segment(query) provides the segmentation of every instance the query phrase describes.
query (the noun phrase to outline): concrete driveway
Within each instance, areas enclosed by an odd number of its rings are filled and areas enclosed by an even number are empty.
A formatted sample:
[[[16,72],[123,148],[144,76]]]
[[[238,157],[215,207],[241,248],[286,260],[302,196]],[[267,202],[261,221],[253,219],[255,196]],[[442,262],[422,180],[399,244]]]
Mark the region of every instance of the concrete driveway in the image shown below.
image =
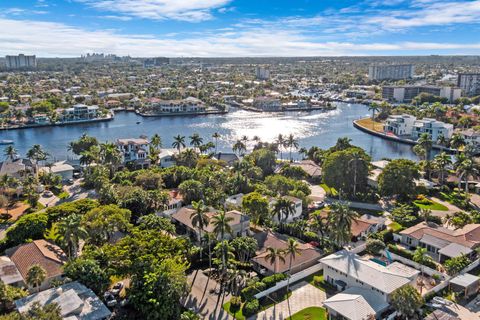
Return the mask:
[[[191,286],[190,294],[185,298],[181,300],[182,305],[187,308],[192,310],[199,315],[202,319],[215,320],[228,320],[233,319],[222,307],[225,303],[229,301],[231,297],[228,295],[218,295],[219,286],[217,282],[203,274],[201,270],[196,270],[188,275],[188,281]],[[215,290],[217,291],[211,294],[211,290]]]
[[[309,183],[308,181],[304,180],[303,182],[307,183],[309,186],[311,193],[309,196],[309,198],[313,201],[322,201],[325,199],[326,195],[326,193],[324,189],[319,185],[315,184],[315,185]]]
[[[303,309],[310,307],[323,307],[323,303],[326,299],[326,295],[324,291],[319,290],[312,285],[304,281],[291,286],[292,294],[289,299],[290,303],[290,307],[292,315]],[[287,319],[289,315],[287,300],[285,300],[266,310],[256,315],[249,318],[249,320],[280,320]]]

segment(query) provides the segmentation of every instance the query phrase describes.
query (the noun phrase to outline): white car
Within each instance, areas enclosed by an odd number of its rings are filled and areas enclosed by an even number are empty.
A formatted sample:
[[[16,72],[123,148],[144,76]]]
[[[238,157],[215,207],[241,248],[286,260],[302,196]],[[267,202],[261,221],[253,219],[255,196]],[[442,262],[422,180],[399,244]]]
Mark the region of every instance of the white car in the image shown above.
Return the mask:
[[[436,296],[432,298],[432,303],[436,304],[447,305],[451,305],[452,303],[452,302],[441,297],[437,296]]]

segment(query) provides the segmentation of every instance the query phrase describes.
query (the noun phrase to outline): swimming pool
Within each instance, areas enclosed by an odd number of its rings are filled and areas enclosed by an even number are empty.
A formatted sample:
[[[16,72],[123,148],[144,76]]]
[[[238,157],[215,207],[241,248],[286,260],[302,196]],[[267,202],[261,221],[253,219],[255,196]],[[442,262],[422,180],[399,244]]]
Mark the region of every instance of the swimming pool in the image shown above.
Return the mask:
[[[371,258],[370,261],[372,261],[376,263],[385,267],[386,265],[387,267],[387,263],[377,258]]]

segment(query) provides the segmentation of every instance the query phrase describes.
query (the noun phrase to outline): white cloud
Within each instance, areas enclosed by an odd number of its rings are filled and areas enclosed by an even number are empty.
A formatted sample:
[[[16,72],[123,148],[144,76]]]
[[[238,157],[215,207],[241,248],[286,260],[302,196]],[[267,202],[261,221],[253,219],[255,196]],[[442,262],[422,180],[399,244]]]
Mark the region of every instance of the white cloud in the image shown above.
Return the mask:
[[[21,52],[35,54],[39,56],[76,56],[90,52],[100,52],[143,57],[150,56],[199,56],[203,57],[262,56],[329,56],[352,55],[389,54],[414,54],[430,52],[433,50],[451,53],[464,53],[473,52],[480,49],[480,42],[464,44],[448,43],[421,43],[413,42],[391,43],[359,43],[332,41],[320,41],[311,35],[302,33],[298,30],[286,30],[275,28],[250,27],[240,31],[230,30],[220,30],[216,32],[203,33],[196,37],[192,35],[184,39],[158,38],[152,35],[135,35],[121,34],[112,30],[96,30],[92,31],[66,25],[60,23],[0,18],[0,30],[10,30],[0,33],[0,54],[16,54]]]
[[[230,0],[75,0],[84,3],[91,7],[102,11],[113,12],[117,14],[126,15],[139,18],[156,20],[171,19],[195,22],[208,20],[212,18],[212,10],[223,7],[232,1]]]
[[[107,15],[106,15],[102,16],[99,16],[99,18],[101,18],[110,20],[125,21],[129,21],[133,19],[133,18],[126,16]]]

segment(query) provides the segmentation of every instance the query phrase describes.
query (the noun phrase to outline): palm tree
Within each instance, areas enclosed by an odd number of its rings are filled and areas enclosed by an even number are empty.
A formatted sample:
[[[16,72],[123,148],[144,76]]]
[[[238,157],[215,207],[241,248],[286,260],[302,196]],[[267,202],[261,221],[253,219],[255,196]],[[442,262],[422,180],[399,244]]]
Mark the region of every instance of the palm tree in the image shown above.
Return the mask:
[[[419,212],[421,217],[423,217],[425,223],[427,223],[431,215],[432,211],[429,209],[421,209]]]
[[[432,259],[427,253],[427,249],[425,248],[418,247],[415,251],[413,257],[413,261],[421,265],[421,272],[423,277],[424,271],[424,270],[423,266],[427,263],[431,261],[432,261]],[[419,287],[422,288],[422,287],[423,286]]]
[[[219,242],[218,242],[214,249],[217,257],[216,263],[220,268],[222,271],[221,281],[222,283],[222,288],[225,278],[226,272],[229,266],[229,262],[235,258],[234,252],[233,254],[234,249],[230,244],[228,240],[223,240]],[[217,258],[220,256],[220,259]]]
[[[276,139],[275,141],[278,146],[280,153],[281,160],[283,160],[282,148],[283,149],[285,145],[285,140],[282,134],[279,134]]]
[[[372,129],[374,129],[375,125],[375,121],[374,123],[375,117],[375,113],[379,111],[380,109],[377,103],[371,103],[368,108],[369,111],[372,111]]]
[[[208,247],[209,264],[209,268],[211,272],[212,266],[212,254],[211,250],[212,240],[215,240],[215,235],[211,232],[205,232],[205,233],[202,240],[207,243]]]
[[[330,231],[331,235],[331,239],[340,247],[347,243],[351,240],[351,228],[353,220],[359,215],[355,211],[351,210],[348,203],[334,202],[330,207],[329,220],[329,224],[331,227]]]
[[[243,144],[247,144],[247,143],[249,140],[248,136],[244,135],[241,137],[241,140],[245,143]]]
[[[445,181],[445,171],[447,167],[447,166],[452,164],[451,157],[444,152],[441,152],[434,157],[434,164],[436,168],[440,170],[440,184],[443,185]]]
[[[438,144],[445,147],[448,145],[448,139],[442,134],[440,134],[437,139],[437,144]]]
[[[217,132],[215,132],[212,136],[215,140],[215,154],[217,154],[218,148],[218,139],[222,136]]]
[[[18,156],[18,152],[17,151],[13,145],[9,145],[5,148],[4,152],[4,156],[5,154],[6,158],[12,161]]]
[[[62,219],[58,224],[59,233],[61,234],[63,241],[67,249],[67,253],[68,257],[72,259],[76,258],[78,253],[79,243],[81,239],[85,239],[89,236],[87,232],[82,225],[81,220],[81,216],[75,213],[74,213]]]
[[[241,140],[237,140],[235,144],[233,145],[232,149],[236,154],[241,155],[245,153],[247,149],[246,150],[246,145]]]
[[[161,148],[162,146],[162,141],[161,137],[157,134],[154,134],[150,140],[150,144],[157,150]]]
[[[289,238],[287,242],[287,247],[284,251],[284,254],[289,256],[289,274],[287,280],[287,305],[288,305],[290,320],[291,318],[291,311],[289,301],[289,295],[288,297],[289,288],[291,273],[292,260],[295,260],[297,254],[301,256],[301,252],[299,248],[299,244],[295,239],[291,238]]]
[[[225,212],[220,212],[212,218],[212,225],[214,226],[213,231],[217,236],[220,240],[224,240],[227,233],[233,236],[233,231],[230,224],[234,219],[235,218],[227,216]]]
[[[100,145],[100,157],[103,164],[108,165],[110,172],[110,177],[114,177],[113,176],[118,167],[122,162],[122,155],[120,151],[114,143],[104,143]]]
[[[358,151],[354,151],[352,154],[352,158],[349,162],[348,165],[353,164],[354,172],[353,176],[354,180],[353,187],[353,195],[356,196],[357,181],[358,163],[363,161],[364,160],[360,153]]]
[[[36,177],[38,177],[38,162],[46,160],[48,156],[48,153],[44,151],[40,145],[39,144],[35,144],[28,150],[26,154],[27,158],[31,160],[34,164],[34,169]]]
[[[265,258],[268,262],[274,266],[274,273],[276,274],[278,269],[277,267],[278,261],[283,261],[281,262],[285,263],[284,251],[280,249],[272,247],[271,248],[270,246],[266,248],[267,254]]]
[[[294,134],[290,134],[287,138],[286,142],[285,142],[286,144],[289,148],[290,159],[291,163],[293,161],[292,156],[292,149],[296,149],[297,150],[299,146],[298,140],[292,135]]]
[[[200,146],[201,146],[203,142],[203,137],[202,139],[198,133],[194,133],[193,135],[189,137],[190,139],[190,145],[194,147],[197,151]]]
[[[457,154],[459,153],[459,149],[463,146],[465,145],[465,141],[463,137],[459,134],[457,133],[453,135],[450,140],[450,146],[455,149]]]
[[[205,205],[203,200],[199,200],[201,201],[192,201],[192,206],[195,211],[191,213],[192,225],[197,228],[199,232],[199,236],[197,239],[200,243],[200,259],[202,259],[202,254],[203,248],[201,244],[202,238],[202,233],[205,228],[209,223],[209,218],[207,214],[206,214],[208,211],[208,207]]]
[[[457,174],[459,174],[459,178],[458,187],[459,191],[461,188],[461,182],[462,178],[465,178],[465,192],[468,196],[469,191],[468,180],[469,176],[474,176],[478,175],[478,170],[475,163],[470,159],[466,159],[458,166],[457,170]]]
[[[417,141],[418,145],[420,145],[425,151],[425,157],[427,161],[430,159],[430,154],[433,144],[431,137],[428,133],[422,133]]]
[[[175,148],[180,152],[181,148],[185,148],[186,144],[185,143],[185,136],[182,136],[178,135],[174,137],[174,142],[172,143],[172,147]]]
[[[39,293],[41,284],[45,281],[47,274],[46,270],[41,266],[38,264],[34,264],[28,269],[27,274],[26,281],[28,285],[34,288],[37,288],[37,293],[38,291]]]
[[[295,213],[295,210],[294,203],[290,200],[282,197],[277,199],[273,207],[272,214],[277,216],[278,219],[280,223],[282,223],[287,220],[290,215]]]

